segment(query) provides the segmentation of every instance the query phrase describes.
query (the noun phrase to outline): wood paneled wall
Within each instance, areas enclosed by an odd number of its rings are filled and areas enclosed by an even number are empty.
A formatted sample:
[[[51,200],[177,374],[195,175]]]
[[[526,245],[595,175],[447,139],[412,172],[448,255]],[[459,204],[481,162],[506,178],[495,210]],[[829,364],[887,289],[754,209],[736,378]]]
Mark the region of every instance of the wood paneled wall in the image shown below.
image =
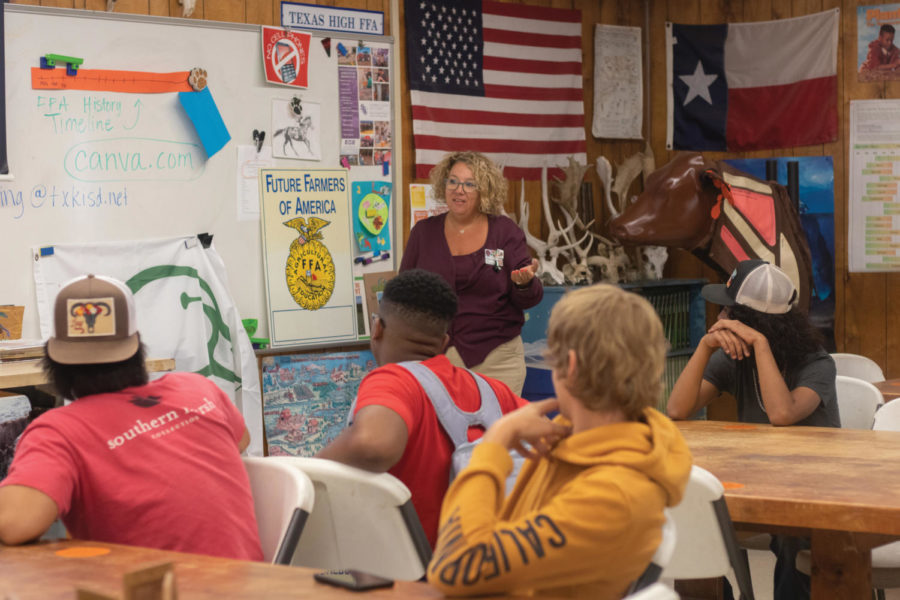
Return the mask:
[[[700,24],[736,21],[756,21],[800,16],[837,7],[841,9],[841,18],[838,59],[838,96],[839,140],[828,144],[762,152],[731,154],[726,156],[750,157],[831,155],[834,162],[835,196],[834,218],[835,226],[835,339],[838,350],[862,354],[874,359],[881,365],[887,377],[900,377],[900,342],[894,334],[900,325],[900,311],[890,299],[894,293],[900,293],[900,274],[849,274],[847,258],[849,105],[850,100],[899,97],[900,82],[859,83],[856,76],[856,2],[840,0],[651,0],[649,11],[652,70],[650,84],[655,91],[665,87],[664,24],[666,20]],[[650,137],[659,164],[666,155],[664,127],[666,116],[665,96],[658,92],[652,99],[652,125]],[[702,268],[694,258],[682,253],[669,264],[673,276],[701,276]],[[713,158],[727,157],[722,153],[708,153]]]
[[[900,274],[850,274],[847,270],[847,183],[849,100],[900,97],[900,82],[861,83],[856,80],[856,2],[845,0],[509,0],[517,3],[577,9],[582,11],[585,118],[588,158],[591,168],[585,178],[593,184],[595,213],[601,223],[605,220],[600,184],[592,165],[601,154],[615,164],[643,148],[643,142],[596,139],[589,134],[593,96],[593,25],[599,23],[645,27],[649,44],[649,72],[644,73],[649,92],[649,119],[645,119],[644,130],[660,166],[669,160],[671,153],[665,150],[665,129],[666,125],[664,24],[667,20],[695,24],[766,20],[798,16],[837,7],[842,9],[838,73],[839,139],[834,143],[773,151],[731,154],[727,157],[749,157],[833,155],[835,172],[836,284],[835,334],[838,350],[863,354],[877,360],[888,377],[900,377],[900,336],[893,335],[900,327],[900,301],[895,305],[890,298],[900,295]],[[402,142],[403,160],[399,190],[403,191],[405,231],[409,226],[407,185],[413,181],[413,148],[404,59],[403,0],[399,0],[400,31],[390,32],[391,0],[302,0],[306,3],[384,11],[386,33],[395,35],[401,73],[399,94],[404,122]],[[276,25],[280,22],[280,0],[197,0],[192,18]],[[117,0],[114,12],[170,16],[182,16],[182,7],[178,0]],[[686,252],[672,251],[666,270],[667,276],[715,278],[715,274]],[[530,205],[530,229],[535,233],[547,233],[540,210],[540,182],[524,182],[526,198]],[[13,0],[18,3],[105,11],[106,0]],[[515,214],[521,183],[512,181],[506,211]],[[726,154],[710,153],[710,158],[723,158]]]

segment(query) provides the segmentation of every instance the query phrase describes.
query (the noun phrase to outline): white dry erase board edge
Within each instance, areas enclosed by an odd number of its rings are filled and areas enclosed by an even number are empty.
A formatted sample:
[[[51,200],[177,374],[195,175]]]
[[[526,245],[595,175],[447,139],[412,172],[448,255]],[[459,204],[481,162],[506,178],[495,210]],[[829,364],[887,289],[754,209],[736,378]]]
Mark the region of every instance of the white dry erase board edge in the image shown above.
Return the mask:
[[[272,143],[272,100],[289,100],[294,94],[321,107],[321,161],[275,160],[276,168],[339,168],[339,131],[336,53],[328,57],[320,40],[331,35],[314,31],[310,49],[310,87],[300,90],[265,83],[261,66],[259,25],[5,4],[5,43],[7,144],[12,181],[0,181],[0,248],[5,256],[1,302],[26,305],[23,337],[40,337],[30,248],[65,243],[150,239],[208,233],[227,268],[229,287],[242,317],[260,319],[259,337],[267,336],[266,309],[259,221],[238,219],[235,177],[238,144],[251,144],[253,129],[266,130],[266,146]],[[232,139],[219,152],[208,158],[175,93],[135,94],[101,91],[40,91],[31,88],[30,70],[46,52],[84,58],[82,68],[168,73],[202,67],[208,71],[209,88]],[[353,167],[350,179],[393,181],[395,169],[385,177],[379,167]],[[386,36],[352,36],[366,44],[393,47],[393,38]],[[84,159],[99,150],[101,165],[85,168]],[[156,168],[158,156],[175,161],[172,169]],[[391,77],[391,104],[395,94]],[[127,166],[116,169],[117,160]],[[75,164],[76,153],[83,161]]]

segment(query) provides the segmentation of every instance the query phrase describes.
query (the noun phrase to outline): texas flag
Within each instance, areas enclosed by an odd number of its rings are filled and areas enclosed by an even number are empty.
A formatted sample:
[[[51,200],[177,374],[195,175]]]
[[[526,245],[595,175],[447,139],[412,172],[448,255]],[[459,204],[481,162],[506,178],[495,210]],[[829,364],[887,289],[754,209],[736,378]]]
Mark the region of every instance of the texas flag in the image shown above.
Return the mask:
[[[668,97],[667,149],[738,151],[800,146],[837,140],[837,54],[839,9],[799,17],[772,21],[715,25],[694,25],[666,24]]]

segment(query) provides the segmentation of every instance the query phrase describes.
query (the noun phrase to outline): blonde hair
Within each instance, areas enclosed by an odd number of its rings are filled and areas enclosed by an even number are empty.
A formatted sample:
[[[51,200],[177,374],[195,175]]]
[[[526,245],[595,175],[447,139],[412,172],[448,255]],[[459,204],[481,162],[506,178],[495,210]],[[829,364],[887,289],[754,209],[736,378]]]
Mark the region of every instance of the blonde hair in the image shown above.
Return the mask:
[[[473,173],[480,197],[480,211],[486,214],[495,215],[500,214],[507,197],[507,182],[502,173],[501,169],[483,154],[473,151],[463,151],[446,154],[439,163],[432,168],[429,174],[434,200],[445,203],[445,195],[446,181],[452,168],[456,163],[461,162],[468,166]]]
[[[663,389],[662,377],[665,363],[666,342],[661,321],[649,302],[638,295],[607,284],[599,284],[566,293],[553,307],[549,321],[546,360],[554,368],[556,376],[585,407],[596,412],[620,408],[630,420],[637,420],[646,406],[655,406],[661,397]],[[575,350],[576,370],[571,380],[566,381],[569,350]]]

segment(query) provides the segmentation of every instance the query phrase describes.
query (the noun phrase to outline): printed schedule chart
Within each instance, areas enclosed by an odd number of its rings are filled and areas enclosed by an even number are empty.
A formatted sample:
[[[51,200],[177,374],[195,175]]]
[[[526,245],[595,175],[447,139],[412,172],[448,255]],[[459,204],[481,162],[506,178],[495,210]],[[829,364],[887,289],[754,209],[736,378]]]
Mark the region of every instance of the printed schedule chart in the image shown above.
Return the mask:
[[[900,100],[866,100],[851,102],[850,112],[849,209],[849,271],[856,272],[900,271],[900,194],[898,190],[900,180]]]

